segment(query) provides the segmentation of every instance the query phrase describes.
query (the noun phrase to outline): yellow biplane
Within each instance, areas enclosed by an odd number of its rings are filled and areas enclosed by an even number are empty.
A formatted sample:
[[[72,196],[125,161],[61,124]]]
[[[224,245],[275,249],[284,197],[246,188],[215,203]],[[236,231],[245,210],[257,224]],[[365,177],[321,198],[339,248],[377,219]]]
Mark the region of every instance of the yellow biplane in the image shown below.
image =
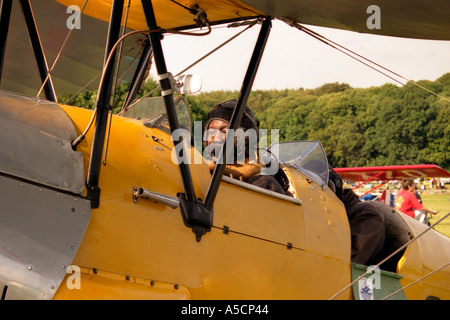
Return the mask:
[[[173,150],[185,140],[174,140],[171,134],[189,124],[189,111],[182,94],[192,92],[194,77],[174,78],[167,69],[161,43],[164,35],[172,33],[190,36],[212,33],[214,26],[232,24],[259,25],[260,29],[230,125],[234,129],[238,129],[274,18],[301,29],[301,23],[390,36],[450,40],[449,2],[445,0],[421,1],[378,1],[383,13],[383,28],[367,29],[366,12],[372,1],[336,0],[332,1],[180,0],[2,0],[0,16],[1,79],[0,104],[0,293],[3,299],[381,299],[450,299],[450,242],[447,237],[395,211],[388,217],[392,252],[385,257],[396,270],[383,270],[384,263],[370,267],[352,263],[350,229],[345,207],[330,187],[326,155],[319,141],[293,141],[270,146],[279,156],[279,175],[292,196],[269,191],[223,175],[224,165],[218,164],[212,174],[199,151],[189,146],[181,161],[173,161]],[[74,92],[80,88],[95,88],[99,90],[94,111],[57,103],[57,94]],[[153,56],[162,96],[135,100],[150,67]],[[124,110],[120,115],[110,115],[115,83],[127,80],[131,83]],[[306,165],[310,160],[320,164],[312,169]]]

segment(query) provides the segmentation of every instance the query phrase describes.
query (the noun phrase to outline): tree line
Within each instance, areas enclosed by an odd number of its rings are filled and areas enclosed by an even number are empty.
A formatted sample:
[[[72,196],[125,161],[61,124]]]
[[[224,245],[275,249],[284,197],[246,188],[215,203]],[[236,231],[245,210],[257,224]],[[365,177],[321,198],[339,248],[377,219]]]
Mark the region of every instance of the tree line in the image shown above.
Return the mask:
[[[314,89],[256,90],[251,93],[247,102],[260,122],[260,127],[264,129],[278,129],[280,141],[307,140],[320,140],[327,154],[330,165],[336,167],[395,165],[432,163],[450,171],[450,103],[410,83],[401,87],[391,84],[367,88],[354,88],[344,83],[328,83]],[[239,91],[213,91],[186,96],[191,112],[192,120],[206,121],[207,113],[217,104],[226,100],[238,98]],[[450,97],[450,72],[434,81],[424,80],[416,83],[444,97]],[[96,91],[88,91],[77,95],[69,104],[93,109],[96,97]],[[128,85],[121,85],[116,89],[113,112],[118,112],[126,98]],[[143,96],[158,86],[155,80],[150,79],[144,84],[139,96]],[[58,101],[66,101],[69,96],[61,96]],[[152,96],[161,94],[157,90]]]

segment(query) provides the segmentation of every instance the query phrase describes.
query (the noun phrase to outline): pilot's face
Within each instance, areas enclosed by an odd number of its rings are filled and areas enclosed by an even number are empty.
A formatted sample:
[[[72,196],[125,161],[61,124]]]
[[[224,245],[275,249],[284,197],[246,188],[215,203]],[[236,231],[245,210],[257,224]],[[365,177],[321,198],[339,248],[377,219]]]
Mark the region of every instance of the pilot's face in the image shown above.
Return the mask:
[[[224,142],[226,138],[226,134],[229,127],[229,123],[225,121],[217,119],[210,121],[208,128],[207,127],[208,132],[206,140],[206,145],[213,143],[211,142],[222,143]],[[244,130],[246,130],[242,127],[239,128]]]
[[[229,125],[228,122],[221,120],[215,119],[210,122],[208,128],[207,127],[208,133],[206,141],[206,145],[208,145],[214,142],[219,143],[223,143],[226,137],[226,133],[228,129]]]

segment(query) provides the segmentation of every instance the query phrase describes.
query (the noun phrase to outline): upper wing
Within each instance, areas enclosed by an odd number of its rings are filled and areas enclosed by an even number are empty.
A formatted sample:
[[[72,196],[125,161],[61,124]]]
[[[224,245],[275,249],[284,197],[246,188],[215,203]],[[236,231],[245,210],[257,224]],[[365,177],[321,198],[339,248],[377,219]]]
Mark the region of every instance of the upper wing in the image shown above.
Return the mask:
[[[206,13],[210,24],[235,19],[268,15],[278,18],[288,17],[301,23],[383,35],[418,38],[450,40],[450,20],[447,15],[450,10],[450,0],[380,0],[376,2],[380,9],[381,29],[368,29],[367,20],[370,16],[366,9],[372,4],[372,0],[275,0],[152,0],[158,25],[163,29],[195,27],[194,16],[185,8],[197,3]],[[81,29],[74,29],[67,45],[62,52],[57,65],[51,73],[56,94],[73,93],[85,86],[99,76],[103,65],[104,53],[112,0],[88,0],[81,21]],[[6,48],[1,80],[1,89],[36,95],[41,85],[22,14],[18,1],[13,1],[13,8]],[[67,22],[70,17],[67,7],[75,5],[82,9],[87,0],[31,0],[43,48],[50,68],[53,64],[68,32]],[[132,0],[128,9],[127,24],[128,29],[142,30],[147,28],[142,8],[141,0]],[[121,64],[122,71],[131,70],[140,47],[135,45],[136,38],[128,40],[128,47],[124,47],[125,63]],[[86,88],[95,90],[98,86],[98,78]],[[139,48],[134,52],[127,50],[134,47]]]
[[[97,89],[104,60],[106,40],[108,29],[108,23],[88,16],[83,16],[81,20],[80,29],[73,29],[69,39],[60,55],[59,59],[51,73],[52,80],[57,94],[75,93],[81,88],[85,87],[90,90]],[[35,96],[42,84],[37,68],[35,59],[28,35],[24,18],[18,1],[13,1],[9,29],[5,51],[5,59],[1,73],[1,89]],[[53,0],[32,0],[31,4],[39,33],[41,43],[46,56],[49,69],[51,68],[66,37],[70,31],[67,26],[67,22],[71,17],[71,12],[67,13],[67,8]],[[135,59],[139,52],[140,47],[131,50],[141,36],[136,36],[125,42],[125,46],[123,50],[123,60],[119,74],[124,76],[123,80],[129,80],[133,77],[131,72],[125,73],[127,69],[134,70],[130,64],[134,66],[138,63]]]
[[[277,18],[288,17],[300,23],[373,34],[401,37],[442,40],[450,40],[450,20],[448,16],[450,9],[450,0],[379,0],[375,2],[371,0],[279,0],[275,1],[271,0],[175,0],[180,4],[187,7],[197,4],[206,12],[210,22],[215,22],[249,16],[268,15]],[[175,28],[193,25],[192,15],[174,1],[166,0],[152,0],[158,25],[164,28]],[[101,20],[108,21],[112,2],[107,0],[89,0],[85,10],[86,14]],[[147,29],[141,6],[141,0],[132,0],[130,6],[129,27],[135,29]],[[368,10],[369,6],[376,4],[380,10],[380,29],[370,29],[367,24],[367,20],[375,12]],[[75,5],[82,6],[86,0],[56,0],[66,6]]]
[[[450,40],[450,21],[448,14],[450,7],[450,1],[446,0],[380,0],[376,1],[370,0],[282,0],[273,1],[255,0],[245,0],[246,3],[268,15],[276,17],[289,17],[300,23],[373,34],[400,37],[441,40]],[[380,29],[370,29],[367,24],[368,19],[375,12],[367,9],[372,5],[379,7]]]
[[[158,26],[164,29],[173,28],[180,28],[195,25],[194,16],[186,9],[181,6],[190,7],[196,3],[205,11],[210,22],[216,22],[245,17],[262,15],[263,13],[240,1],[232,0],[209,0],[189,1],[178,0],[174,1],[168,0],[152,0],[155,16]],[[112,2],[111,0],[89,0],[83,12],[87,15],[105,21],[109,22]],[[140,30],[146,30],[147,26],[142,7],[141,0],[132,0],[128,9],[129,15],[128,14],[127,24],[131,29]],[[55,0],[65,6],[76,5],[81,8],[84,4],[86,0]]]

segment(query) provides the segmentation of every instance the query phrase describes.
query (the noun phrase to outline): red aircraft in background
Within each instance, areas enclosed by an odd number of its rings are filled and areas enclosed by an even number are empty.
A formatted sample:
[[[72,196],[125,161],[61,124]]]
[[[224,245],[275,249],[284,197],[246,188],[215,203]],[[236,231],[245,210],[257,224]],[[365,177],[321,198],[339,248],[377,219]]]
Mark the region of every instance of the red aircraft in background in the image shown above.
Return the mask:
[[[419,178],[423,179],[428,178],[450,178],[450,173],[444,169],[436,165],[430,164],[422,164],[418,165],[408,165],[386,166],[363,167],[343,168],[336,168],[334,169],[341,177],[344,180],[355,182],[357,184],[351,188],[355,190],[364,185],[370,181],[375,181],[380,182],[368,190],[366,189],[358,196],[363,200],[373,200],[378,198],[378,200],[394,207],[395,203],[395,197],[392,192],[393,191],[386,188],[382,190],[380,197],[372,197],[368,198],[372,192],[378,189],[392,181],[401,180],[405,178],[411,178],[415,179]],[[416,219],[429,226],[430,215],[426,212],[418,210],[420,211],[416,211]]]
[[[386,166],[363,167],[333,168],[340,175],[342,179],[355,182],[357,184],[351,189],[356,189],[370,181],[379,181],[380,183],[359,196],[362,197],[367,194],[370,193],[388,183],[395,180],[401,180],[405,178],[411,178],[415,179],[420,178],[450,178],[450,173],[444,169],[436,165],[430,164],[422,164],[418,165],[408,165]]]

